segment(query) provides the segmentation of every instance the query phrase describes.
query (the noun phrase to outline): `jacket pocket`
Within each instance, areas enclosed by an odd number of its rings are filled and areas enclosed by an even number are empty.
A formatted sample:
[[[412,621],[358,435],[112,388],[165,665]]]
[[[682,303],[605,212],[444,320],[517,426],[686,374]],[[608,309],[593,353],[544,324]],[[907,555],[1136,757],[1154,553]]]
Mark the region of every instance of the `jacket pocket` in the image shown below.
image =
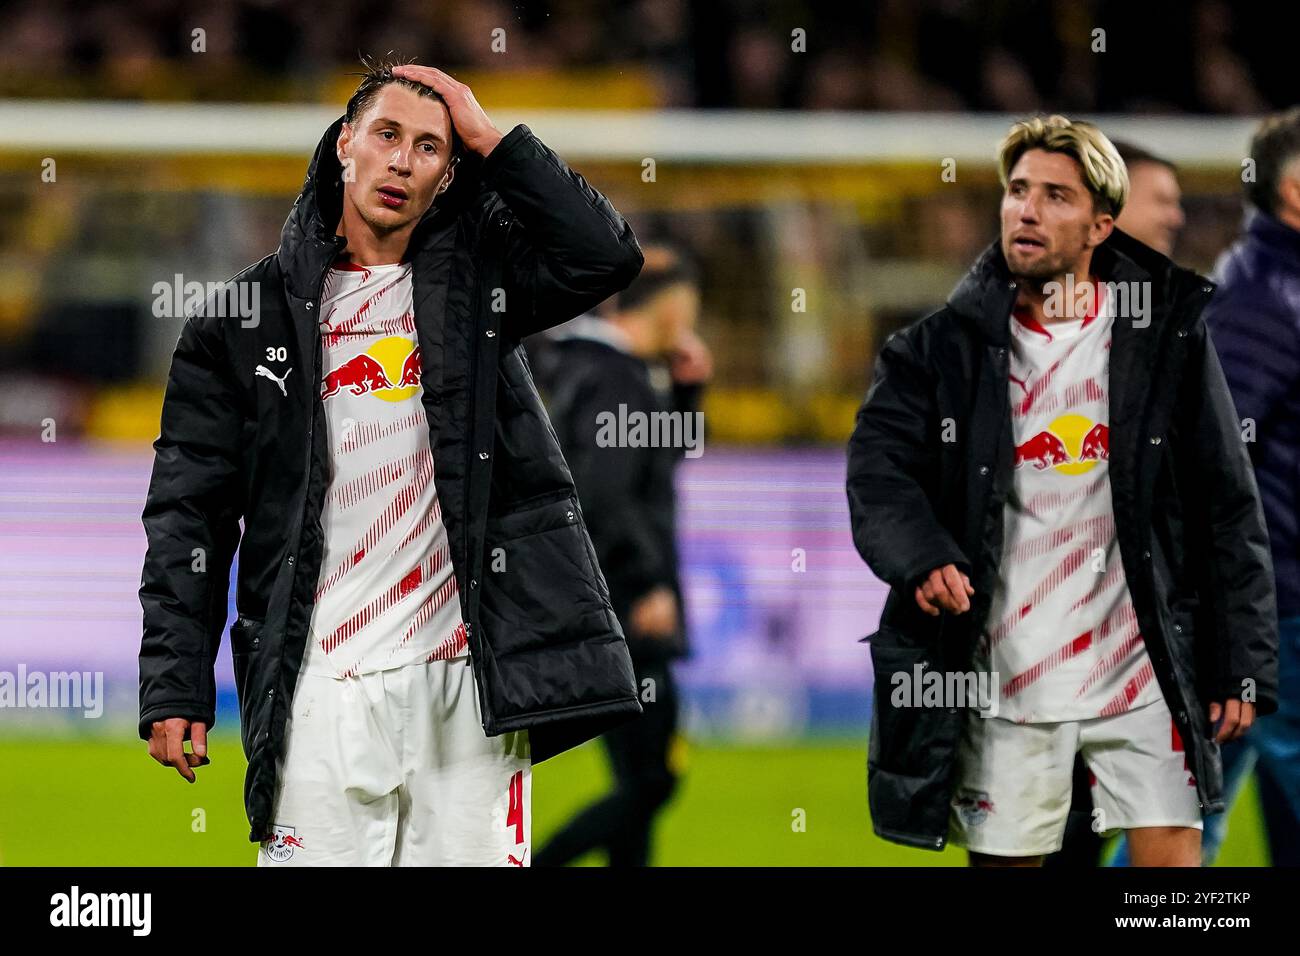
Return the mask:
[[[569,497],[541,502],[488,518],[480,616],[496,657],[618,632],[599,574],[593,562],[588,539],[575,499]]]
[[[945,734],[945,725],[950,718],[949,708],[942,706],[923,706],[921,689],[913,686],[934,668],[933,655],[927,646],[908,642],[904,633],[891,627],[883,627],[868,638],[874,675],[872,728],[869,743],[869,763],[872,769],[913,777],[927,777],[936,771],[934,755]]]

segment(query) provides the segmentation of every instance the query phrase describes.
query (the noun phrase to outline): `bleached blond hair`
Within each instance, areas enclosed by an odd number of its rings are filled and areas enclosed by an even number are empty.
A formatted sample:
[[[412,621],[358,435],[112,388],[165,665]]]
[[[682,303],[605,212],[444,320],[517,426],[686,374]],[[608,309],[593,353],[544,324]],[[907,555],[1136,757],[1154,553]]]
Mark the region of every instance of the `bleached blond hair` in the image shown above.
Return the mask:
[[[1052,115],[1045,118],[1037,117],[1015,123],[999,146],[998,153],[1000,182],[1006,187],[1011,171],[1024,153],[1034,148],[1069,155],[1079,164],[1084,182],[1093,196],[1095,208],[1117,217],[1126,203],[1129,192],[1129,177],[1124,161],[1111,141],[1093,124],[1083,121],[1073,121],[1062,115]]]

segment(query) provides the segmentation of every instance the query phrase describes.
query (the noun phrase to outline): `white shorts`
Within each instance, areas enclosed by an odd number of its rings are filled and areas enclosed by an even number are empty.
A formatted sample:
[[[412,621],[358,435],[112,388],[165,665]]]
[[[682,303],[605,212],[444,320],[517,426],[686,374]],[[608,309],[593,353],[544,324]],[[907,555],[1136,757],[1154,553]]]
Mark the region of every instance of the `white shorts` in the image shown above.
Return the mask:
[[[301,673],[295,692],[273,812],[275,838],[260,844],[258,866],[530,866],[531,764],[527,730],[489,738],[484,734],[470,658],[461,657],[346,678]]]
[[[972,851],[993,856],[1028,857],[1060,851],[1071,802],[1075,754],[1080,752],[1090,774],[1094,830],[1101,833],[1144,827],[1202,827],[1202,817],[1194,778],[1165,700],[1160,699],[1117,715],[1070,722],[1023,724],[995,717],[985,718],[970,710],[958,749],[958,776],[950,816],[950,840]]]

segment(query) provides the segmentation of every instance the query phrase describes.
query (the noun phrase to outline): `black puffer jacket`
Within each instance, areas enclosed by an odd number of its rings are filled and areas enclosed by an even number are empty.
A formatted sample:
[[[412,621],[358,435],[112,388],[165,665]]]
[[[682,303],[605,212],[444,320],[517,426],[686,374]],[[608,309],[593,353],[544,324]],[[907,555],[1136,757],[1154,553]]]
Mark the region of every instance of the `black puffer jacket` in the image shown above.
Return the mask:
[[[640,713],[630,656],[587,532],[572,479],[536,391],[520,339],[579,314],[628,285],[641,269],[642,254],[629,226],[607,200],[521,125],[509,132],[485,161],[467,161],[412,236],[413,296],[438,494],[448,535],[487,736],[527,729],[536,763]],[[305,647],[323,550],[322,505],[331,472],[320,384],[319,304],[324,275],[344,243],[334,235],[342,206],[341,170],[334,151],[341,118],[323,135],[277,251],[231,281],[256,284],[261,311],[255,320],[220,317],[214,300],[186,321],[174,353],[144,516],[148,545],[140,594],[144,611],[139,736],[148,739],[153,721],[174,717],[215,723],[214,662],[224,626],[229,570],[238,545],[237,621],[230,631],[247,762],[245,801],[254,842],[268,835],[285,724]],[[254,368],[284,348],[288,395]],[[503,548],[505,572],[484,558]]]
[[[875,574],[892,587],[877,632],[869,637],[876,684],[868,759],[868,790],[873,827],[882,838],[938,850],[946,841],[959,733],[966,715],[958,708],[894,708],[885,692],[895,672],[911,674],[917,665],[945,672],[971,672],[974,642],[987,616],[1002,550],[1003,510],[1014,472],[1008,380],[1009,317],[1017,292],[996,242],[955,289],[946,307],[897,333],[884,345],[849,447],[847,486],[855,545]],[[1117,230],[1094,254],[1093,272],[1104,280],[1151,282],[1151,323],[1116,317],[1110,356],[1109,468],[1118,540],[1131,597],[1158,682],[1186,744],[1204,813],[1223,809],[1221,759],[1208,722],[1208,702],[1242,696],[1246,679],[1253,680],[1259,714],[1274,712],[1277,699],[1277,617],[1269,547],[1253,473],[1229,392],[1200,314],[1213,290],[1212,284]],[[951,563],[968,570],[975,592],[970,613],[929,617],[916,606],[913,589],[930,570]]]

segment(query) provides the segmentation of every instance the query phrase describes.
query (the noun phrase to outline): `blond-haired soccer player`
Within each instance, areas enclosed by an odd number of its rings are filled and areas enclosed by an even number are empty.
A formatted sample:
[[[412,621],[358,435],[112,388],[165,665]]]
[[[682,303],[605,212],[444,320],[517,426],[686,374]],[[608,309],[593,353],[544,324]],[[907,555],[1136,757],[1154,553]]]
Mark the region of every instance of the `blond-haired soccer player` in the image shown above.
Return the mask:
[[[1213,286],[1113,227],[1130,189],[1124,165],[1111,142],[1093,125],[1055,116],[1016,123],[1000,146],[1001,233],[955,289],[945,307],[892,336],[883,348],[849,448],[848,491],[856,547],[891,592],[870,648],[877,684],[868,766],[872,825],[886,839],[936,849],[952,838],[980,865],[1035,865],[1061,847],[1076,752],[1088,766],[1098,831],[1127,830],[1136,865],[1197,865],[1203,814],[1223,810],[1219,742],[1239,736],[1260,715],[1277,709],[1277,626],[1269,551],[1255,482],[1224,378],[1201,316]],[[926,684],[926,693],[898,693],[909,680]]]

